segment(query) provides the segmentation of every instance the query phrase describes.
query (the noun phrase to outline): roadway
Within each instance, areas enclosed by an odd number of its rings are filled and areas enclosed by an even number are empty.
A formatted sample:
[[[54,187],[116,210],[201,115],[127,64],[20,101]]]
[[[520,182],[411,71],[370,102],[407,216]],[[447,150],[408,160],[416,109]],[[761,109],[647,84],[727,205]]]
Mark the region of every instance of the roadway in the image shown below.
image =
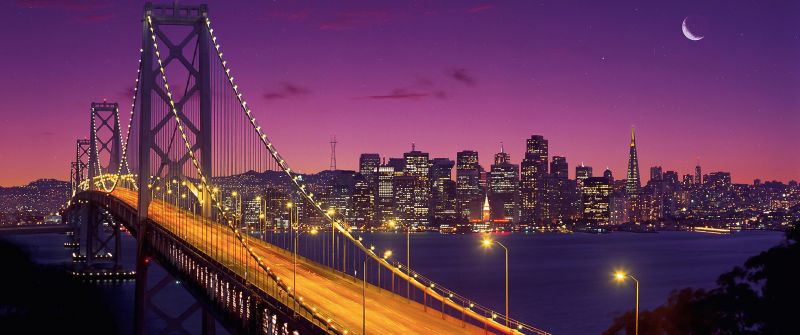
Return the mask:
[[[275,293],[274,283],[263,276],[263,272],[246,252],[229,228],[203,220],[176,209],[176,206],[154,199],[148,211],[148,216],[153,221],[172,232],[211,257],[243,276],[272,296],[283,300],[289,307],[293,304],[283,295]],[[366,291],[366,332],[372,334],[494,334],[491,326],[486,330],[448,315],[443,320],[441,312],[430,308],[426,311],[421,303],[409,300],[399,295],[369,284]],[[350,333],[362,334],[362,282],[304,258],[298,257],[296,282],[298,294],[303,301],[345,328]],[[293,263],[292,253],[252,237],[248,237],[248,242],[256,254],[288,285],[292,287]],[[118,187],[112,194],[136,209],[138,193]],[[220,245],[235,246],[224,248],[213,248]]]

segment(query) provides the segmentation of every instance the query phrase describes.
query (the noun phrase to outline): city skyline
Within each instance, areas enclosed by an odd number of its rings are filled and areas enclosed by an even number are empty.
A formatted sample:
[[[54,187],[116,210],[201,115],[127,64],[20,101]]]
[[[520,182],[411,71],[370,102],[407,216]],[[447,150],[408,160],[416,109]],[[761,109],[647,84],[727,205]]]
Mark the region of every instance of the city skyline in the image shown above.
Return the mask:
[[[361,2],[328,4],[313,9],[306,3],[235,4],[216,6],[211,2],[219,30],[238,33],[221,36],[224,49],[251,51],[230,55],[231,66],[236,70],[257,118],[271,120],[265,128],[296,170],[313,173],[329,166],[329,137],[337,135],[339,168],[356,169],[360,152],[378,152],[387,157],[399,157],[413,143],[433,157],[455,158],[455,152],[467,149],[479,151],[482,166],[488,166],[502,141],[513,162],[522,161],[526,137],[538,133],[551,140],[550,156],[564,156],[574,166],[583,162],[599,171],[608,166],[618,175],[626,169],[628,128],[636,126],[640,168],[658,165],[685,174],[699,162],[706,171],[730,171],[735,183],[750,183],[754,179],[787,181],[798,178],[800,158],[790,154],[798,126],[797,103],[797,36],[794,21],[780,19],[798,4],[696,4],[689,2],[669,5],[622,3],[581,7],[556,3],[469,2],[456,4],[433,3],[407,8],[398,5]],[[4,160],[24,159],[25,169],[3,163],[0,186],[22,185],[39,178],[66,179],[73,138],[84,137],[90,102],[106,99],[128,106],[136,58],[130,47],[138,44],[140,3],[46,1],[7,2],[1,17],[8,23],[43,22],[27,37],[7,32],[6,41],[21,48],[2,67],[7,76],[0,80],[0,97],[4,102],[2,142],[7,143],[0,151]],[[74,39],[104,43],[87,43],[78,50],[54,37],[68,23]],[[706,38],[692,42],[681,33],[681,21],[687,17]],[[303,125],[304,140],[292,141],[297,125]],[[62,142],[63,150],[47,150]],[[40,157],[36,153],[47,151],[55,153]]]

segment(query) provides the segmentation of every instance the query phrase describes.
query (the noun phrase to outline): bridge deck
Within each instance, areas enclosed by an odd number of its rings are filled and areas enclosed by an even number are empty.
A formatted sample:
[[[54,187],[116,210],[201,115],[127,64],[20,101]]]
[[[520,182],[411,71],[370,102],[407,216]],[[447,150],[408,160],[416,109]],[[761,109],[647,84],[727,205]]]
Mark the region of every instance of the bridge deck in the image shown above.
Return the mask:
[[[443,321],[441,312],[430,309],[426,312],[421,303],[406,298],[375,286],[368,285],[366,299],[366,328],[368,333],[377,334],[487,334],[491,332],[468,323],[462,324],[461,320],[448,315]],[[332,318],[352,333],[361,333],[362,325],[362,282],[333,271],[317,263],[298,257],[297,274],[297,291],[305,302]],[[155,199],[149,209],[149,216],[151,220],[175,233],[187,242],[243,276],[246,268],[250,278],[261,271],[251,259],[247,266],[243,266],[247,255],[241,251],[241,247],[211,250],[209,240],[214,239],[216,245],[240,245],[231,231],[218,224],[207,224],[195,218],[180,214],[175,207]],[[254,250],[279,277],[291,285],[293,270],[292,254],[282,249],[254,238],[249,241]],[[118,188],[112,194],[134,208],[137,206],[137,192]],[[264,279],[253,282],[267,293],[273,288]]]

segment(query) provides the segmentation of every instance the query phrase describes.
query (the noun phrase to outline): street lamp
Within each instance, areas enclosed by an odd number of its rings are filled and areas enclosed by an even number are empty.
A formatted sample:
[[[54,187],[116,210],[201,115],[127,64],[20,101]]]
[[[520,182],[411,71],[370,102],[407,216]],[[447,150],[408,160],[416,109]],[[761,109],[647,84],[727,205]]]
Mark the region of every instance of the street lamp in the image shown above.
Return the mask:
[[[509,327],[509,274],[508,257],[509,251],[507,247],[500,242],[489,239],[491,238],[486,238],[482,240],[482,244],[485,248],[489,248],[492,244],[496,244],[500,246],[504,249],[505,253],[505,302],[506,326]]]
[[[406,267],[407,277],[408,281],[407,286],[407,300],[410,296],[410,279],[411,281],[410,268],[410,227],[405,224],[406,232],[406,239],[407,244],[406,249],[407,253],[406,258],[407,262]],[[393,228],[399,224],[394,220],[390,220],[386,223]]]
[[[614,278],[619,282],[623,282],[627,277],[633,280],[635,284],[636,293],[635,310],[635,335],[638,335],[639,323],[639,283],[638,279],[631,275],[622,271],[618,271],[614,274]]]
[[[393,254],[394,253],[390,250],[386,250],[383,255],[383,259],[388,265],[388,260]],[[394,289],[395,278],[394,273],[392,270],[391,272],[392,277],[391,282],[391,291],[393,294],[395,290]],[[378,267],[378,270],[380,274],[380,267]]]

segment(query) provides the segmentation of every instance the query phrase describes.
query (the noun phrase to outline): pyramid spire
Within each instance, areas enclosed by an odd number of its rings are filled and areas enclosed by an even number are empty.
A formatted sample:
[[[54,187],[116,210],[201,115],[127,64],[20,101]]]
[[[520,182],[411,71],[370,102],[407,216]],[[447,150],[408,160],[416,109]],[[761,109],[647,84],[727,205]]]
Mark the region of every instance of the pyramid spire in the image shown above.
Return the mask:
[[[637,194],[641,186],[638,162],[638,157],[636,145],[635,140],[635,134],[633,126],[631,129],[631,141],[629,153],[629,158],[626,182],[626,195],[631,196]]]

